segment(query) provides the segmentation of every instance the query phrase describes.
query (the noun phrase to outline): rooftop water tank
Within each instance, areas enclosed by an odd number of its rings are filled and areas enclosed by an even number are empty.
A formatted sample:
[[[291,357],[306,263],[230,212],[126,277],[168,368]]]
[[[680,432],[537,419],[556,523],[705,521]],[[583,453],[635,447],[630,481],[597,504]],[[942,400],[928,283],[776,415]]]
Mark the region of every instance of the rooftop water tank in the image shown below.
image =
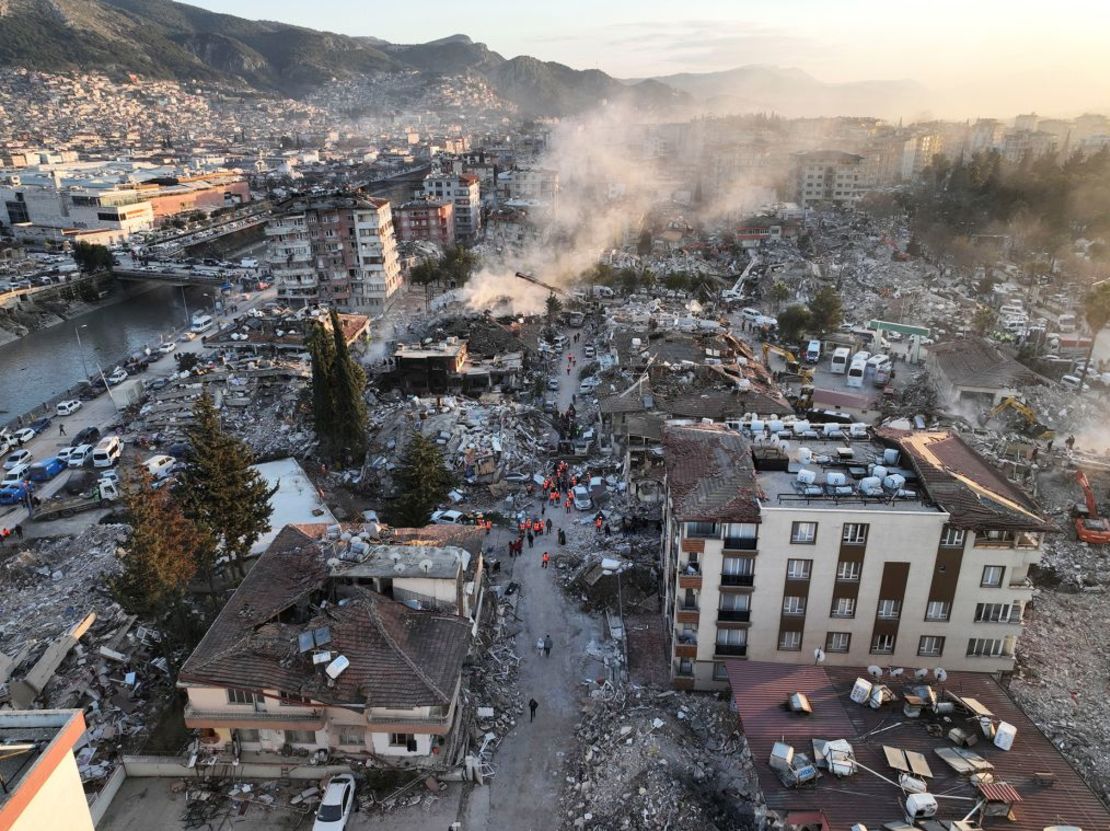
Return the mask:
[[[883,453],[883,463],[888,466],[893,466],[897,464],[899,460],[899,450],[892,448],[886,448]]]
[[[796,478],[798,482],[804,485],[811,485],[816,481],[817,475],[814,471],[806,469],[798,470]]]

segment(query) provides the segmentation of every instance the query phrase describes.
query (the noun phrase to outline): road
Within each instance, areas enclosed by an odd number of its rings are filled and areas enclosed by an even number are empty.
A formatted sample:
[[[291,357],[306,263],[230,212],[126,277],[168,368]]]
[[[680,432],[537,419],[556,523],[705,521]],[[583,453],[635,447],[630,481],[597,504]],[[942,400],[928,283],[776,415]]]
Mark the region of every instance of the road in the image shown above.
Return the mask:
[[[134,389],[145,381],[169,376],[178,370],[172,354],[153,363],[146,372],[134,377],[111,389],[112,395],[104,394],[84,403],[81,409],[68,417],[57,417],[51,412],[53,423],[24,446],[33,453],[33,461],[50,458],[61,448],[69,445],[72,437],[86,427],[96,426],[104,435],[112,425],[119,425],[119,416],[114,400],[119,402],[121,407],[139,393]],[[101,516],[104,512],[88,512],[72,518],[42,523],[30,522],[26,508],[5,506],[0,508],[0,527],[12,528],[21,525],[27,538],[78,533]],[[62,473],[49,482],[37,485],[36,494],[44,501],[62,488],[71,474]],[[240,316],[261,303],[273,299],[274,289],[252,294],[251,300],[240,304]],[[177,344],[176,353],[207,351],[199,338],[190,342]],[[64,426],[66,435],[59,434],[59,426]],[[43,414],[37,411],[34,418]]]
[[[582,681],[593,676],[596,664],[585,655],[588,642],[601,637],[600,623],[567,600],[552,571],[541,568],[542,552],[555,549],[558,529],[568,530],[568,543],[573,543],[569,525],[584,516],[575,510],[569,515],[561,509],[548,513],[554,524],[552,535],[537,538],[534,550],[525,549],[522,557],[505,562],[511,569],[512,579],[520,584],[522,595],[516,612],[524,624],[515,646],[521,658],[519,680],[523,701],[534,697],[539,704],[535,722],[529,722],[527,708],[515,728],[505,738],[493,760],[495,774],[487,787],[475,789],[470,796],[463,824],[464,831],[548,831],[558,825],[559,797],[563,784],[563,764],[571,748],[585,690]],[[566,372],[565,349],[563,361],[557,366],[560,380],[559,407],[566,410],[579,383],[577,367],[568,377]],[[538,639],[550,634],[554,645],[550,657],[541,656],[535,646]],[[496,551],[503,551],[511,537],[509,532],[500,531]],[[571,348],[581,364],[584,342]]]

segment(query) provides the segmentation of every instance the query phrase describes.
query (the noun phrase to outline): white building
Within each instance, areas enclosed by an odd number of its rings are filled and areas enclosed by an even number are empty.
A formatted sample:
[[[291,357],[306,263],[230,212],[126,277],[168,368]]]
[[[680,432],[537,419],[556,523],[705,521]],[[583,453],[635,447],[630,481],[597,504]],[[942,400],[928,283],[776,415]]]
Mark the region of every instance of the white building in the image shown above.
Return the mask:
[[[460,243],[469,243],[475,241],[481,229],[481,205],[480,182],[478,176],[468,173],[459,174],[449,173],[433,173],[424,178],[423,197],[451,201],[454,206],[455,238]]]
[[[803,205],[816,204],[852,205],[866,192],[866,173],[864,169],[862,156],[839,151],[817,151],[795,154],[796,190],[797,198]]]

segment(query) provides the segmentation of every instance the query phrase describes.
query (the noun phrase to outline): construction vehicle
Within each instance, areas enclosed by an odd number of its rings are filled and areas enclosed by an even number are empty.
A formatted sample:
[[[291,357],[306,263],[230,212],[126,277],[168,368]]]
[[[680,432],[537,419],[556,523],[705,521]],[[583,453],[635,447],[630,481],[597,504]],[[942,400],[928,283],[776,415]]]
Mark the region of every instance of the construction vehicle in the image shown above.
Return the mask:
[[[529,274],[521,272],[516,272],[515,276],[528,282],[532,283],[545,289],[552,293],[567,297],[572,296],[566,291],[558,287],[548,284]]]
[[[118,487],[115,483],[101,479],[88,493],[76,497],[45,501],[35,512],[32,518],[36,521],[49,521],[65,517],[69,517],[84,511],[107,507],[119,499],[120,495]]]
[[[1026,424],[1026,432],[1033,438],[1042,439],[1047,441],[1052,440],[1055,436],[1054,430],[1040,422],[1034,410],[1028,405],[1011,396],[1002,399],[1000,403],[990,410],[981,421],[981,426],[985,426],[995,417],[1007,409],[1011,409],[1022,417]]]
[[[770,370],[769,354],[774,353],[783,358],[786,364],[786,373],[798,377],[805,384],[812,384],[814,376],[812,368],[802,366],[794,353],[784,347],[766,342],[762,343],[763,362]]]
[[[1076,480],[1083,492],[1086,506],[1086,513],[1077,515],[1074,520],[1075,529],[1078,540],[1090,544],[1110,544],[1110,520],[1100,516],[1092,488],[1084,471],[1076,470]]]

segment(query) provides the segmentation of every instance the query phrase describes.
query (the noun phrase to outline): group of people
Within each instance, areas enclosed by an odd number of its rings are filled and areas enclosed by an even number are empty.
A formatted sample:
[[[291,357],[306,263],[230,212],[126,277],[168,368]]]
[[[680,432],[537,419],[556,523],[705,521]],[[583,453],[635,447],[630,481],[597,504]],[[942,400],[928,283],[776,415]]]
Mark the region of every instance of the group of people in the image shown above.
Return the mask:
[[[23,530],[21,525],[18,524],[11,528],[6,527],[0,528],[0,547],[6,546],[9,538],[14,535],[19,541],[23,541]]]

